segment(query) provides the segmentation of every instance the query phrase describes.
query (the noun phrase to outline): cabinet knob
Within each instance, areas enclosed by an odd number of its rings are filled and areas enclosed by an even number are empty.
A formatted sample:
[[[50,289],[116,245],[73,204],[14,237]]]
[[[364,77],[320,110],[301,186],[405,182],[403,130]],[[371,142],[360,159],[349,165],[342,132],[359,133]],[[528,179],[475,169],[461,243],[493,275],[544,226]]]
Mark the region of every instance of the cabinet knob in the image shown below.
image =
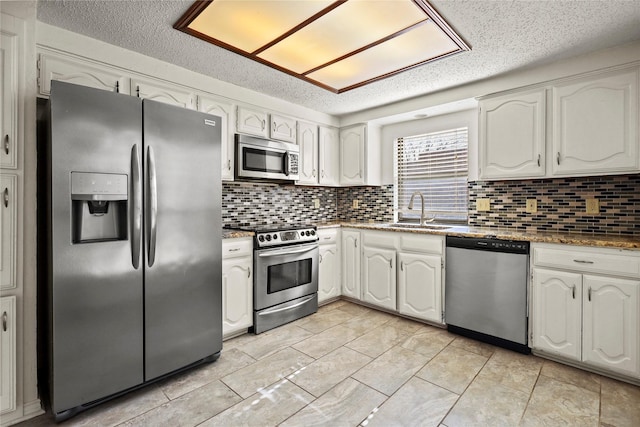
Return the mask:
[[[10,139],[8,134],[6,134],[4,138],[4,150],[6,155],[8,155],[10,150]]]

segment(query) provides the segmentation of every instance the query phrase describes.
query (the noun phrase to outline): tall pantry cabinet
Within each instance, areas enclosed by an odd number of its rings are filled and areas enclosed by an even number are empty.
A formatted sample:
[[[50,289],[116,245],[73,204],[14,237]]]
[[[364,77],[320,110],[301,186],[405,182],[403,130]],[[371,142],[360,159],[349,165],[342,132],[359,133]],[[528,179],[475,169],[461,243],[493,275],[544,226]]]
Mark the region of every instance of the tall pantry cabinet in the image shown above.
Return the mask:
[[[1,2],[0,7],[0,79],[2,86],[0,93],[0,213],[0,350],[0,425],[10,425],[43,413],[37,393],[36,316],[36,274],[35,161],[36,152],[35,81],[35,2]]]

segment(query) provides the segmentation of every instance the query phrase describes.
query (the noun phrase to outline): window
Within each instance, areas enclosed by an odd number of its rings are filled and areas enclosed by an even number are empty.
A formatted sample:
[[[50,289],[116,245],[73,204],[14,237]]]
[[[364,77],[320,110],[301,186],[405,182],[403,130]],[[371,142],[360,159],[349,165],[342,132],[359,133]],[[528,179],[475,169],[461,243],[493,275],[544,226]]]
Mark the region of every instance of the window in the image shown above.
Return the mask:
[[[468,191],[467,187],[468,167],[468,127],[454,129],[415,136],[398,138],[395,145],[396,165],[394,196],[399,221],[419,220],[421,211],[420,198],[416,194],[413,210],[408,209],[411,196],[416,190],[424,194],[425,218],[435,217],[437,220],[466,222],[468,213]]]

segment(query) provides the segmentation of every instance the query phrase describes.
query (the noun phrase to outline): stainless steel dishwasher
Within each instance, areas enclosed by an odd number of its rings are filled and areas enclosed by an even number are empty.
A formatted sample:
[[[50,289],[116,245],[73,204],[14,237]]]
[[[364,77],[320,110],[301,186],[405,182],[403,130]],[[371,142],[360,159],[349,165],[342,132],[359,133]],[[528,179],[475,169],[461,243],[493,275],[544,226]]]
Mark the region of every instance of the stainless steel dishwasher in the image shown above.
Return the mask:
[[[529,353],[527,334],[528,319],[527,300],[527,280],[529,268],[529,243],[487,238],[466,238],[447,236],[446,241],[445,318],[448,329],[453,332],[524,353]]]

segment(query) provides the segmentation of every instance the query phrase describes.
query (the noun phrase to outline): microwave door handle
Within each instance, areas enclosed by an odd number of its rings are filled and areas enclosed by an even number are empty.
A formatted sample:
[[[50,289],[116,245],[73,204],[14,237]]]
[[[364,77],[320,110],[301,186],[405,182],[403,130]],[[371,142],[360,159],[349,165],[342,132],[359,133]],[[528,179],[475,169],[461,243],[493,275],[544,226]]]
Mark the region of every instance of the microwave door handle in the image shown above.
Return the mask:
[[[284,166],[283,168],[285,176],[289,176],[289,155],[288,151],[285,151],[284,156]]]
[[[309,247],[305,248],[292,250],[287,248],[258,254],[259,257],[267,257],[283,255],[296,254],[308,252],[313,250],[318,246],[314,246],[309,248]]]

